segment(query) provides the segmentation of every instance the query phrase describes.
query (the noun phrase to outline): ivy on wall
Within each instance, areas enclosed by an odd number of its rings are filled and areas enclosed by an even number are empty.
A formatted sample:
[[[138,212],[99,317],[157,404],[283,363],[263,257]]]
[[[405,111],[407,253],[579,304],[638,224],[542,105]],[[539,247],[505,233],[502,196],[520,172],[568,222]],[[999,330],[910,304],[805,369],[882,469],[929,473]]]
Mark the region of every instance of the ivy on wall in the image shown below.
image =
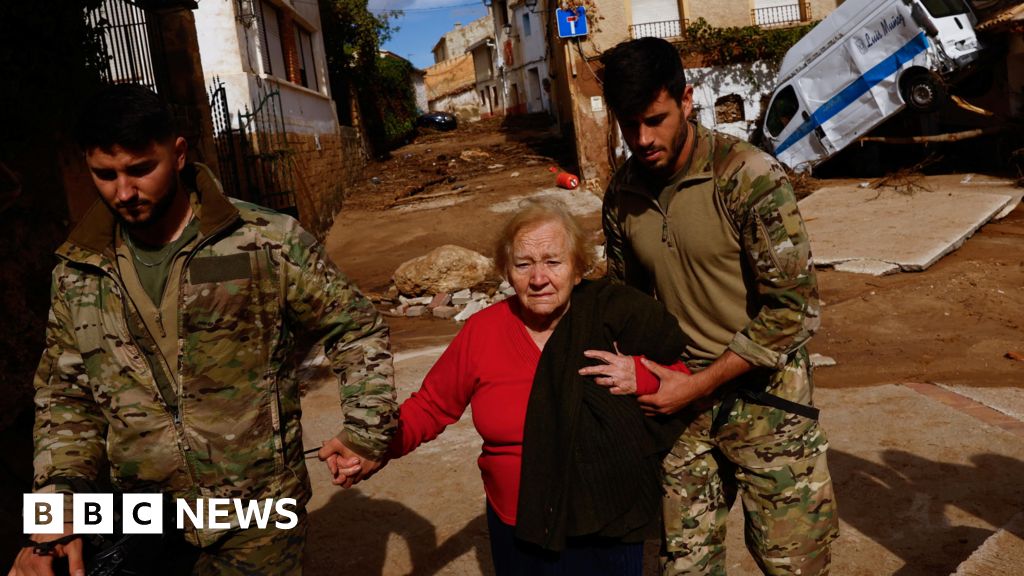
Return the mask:
[[[780,62],[788,50],[801,38],[815,26],[817,22],[792,27],[767,29],[755,26],[716,28],[701,18],[684,28],[680,44],[688,65],[695,66],[724,66],[734,64],[749,63],[761,60],[774,64]]]

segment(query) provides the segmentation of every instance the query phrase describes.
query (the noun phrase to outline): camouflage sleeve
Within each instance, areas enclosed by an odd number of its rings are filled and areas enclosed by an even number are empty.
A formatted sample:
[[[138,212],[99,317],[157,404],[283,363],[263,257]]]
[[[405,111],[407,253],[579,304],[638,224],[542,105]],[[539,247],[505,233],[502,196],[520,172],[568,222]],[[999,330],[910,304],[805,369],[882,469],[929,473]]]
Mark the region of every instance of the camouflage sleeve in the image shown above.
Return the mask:
[[[788,362],[790,355],[806,343],[819,326],[819,306],[816,276],[812,265],[809,238],[797,204],[795,194],[782,168],[767,156],[758,153],[758,157],[748,161],[737,184],[747,189],[746,201],[741,204],[743,211],[739,218],[742,249],[753,273],[757,293],[758,311],[755,317],[737,334],[728,348],[756,366],[780,369]]]
[[[318,336],[335,373],[339,376],[341,402],[344,415],[344,427],[338,436],[348,447],[368,458],[379,460],[385,452],[397,425],[397,406],[388,328],[370,301],[337,269],[324,252],[323,247],[308,233],[299,228],[286,240],[285,259],[289,266],[286,290],[290,316],[301,326]]]
[[[69,309],[60,289],[55,271],[51,292],[51,304],[46,331],[46,347],[34,378],[35,397],[34,454],[34,488],[40,491],[73,492],[67,478],[80,478],[91,482],[97,479],[100,468],[105,462],[106,419],[94,400],[82,356],[78,350]]]

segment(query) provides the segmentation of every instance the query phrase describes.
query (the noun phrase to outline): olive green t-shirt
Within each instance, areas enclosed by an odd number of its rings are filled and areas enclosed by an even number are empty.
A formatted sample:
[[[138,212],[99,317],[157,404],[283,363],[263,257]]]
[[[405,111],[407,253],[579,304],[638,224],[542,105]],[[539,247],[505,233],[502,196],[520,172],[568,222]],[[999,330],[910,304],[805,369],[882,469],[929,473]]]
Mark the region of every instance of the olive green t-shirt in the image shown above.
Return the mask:
[[[177,253],[197,236],[199,228],[198,219],[194,218],[186,225],[179,238],[160,248],[153,247],[137,241],[126,232],[124,235],[134,257],[135,268],[139,281],[155,306],[160,306],[164,289],[170,271]]]

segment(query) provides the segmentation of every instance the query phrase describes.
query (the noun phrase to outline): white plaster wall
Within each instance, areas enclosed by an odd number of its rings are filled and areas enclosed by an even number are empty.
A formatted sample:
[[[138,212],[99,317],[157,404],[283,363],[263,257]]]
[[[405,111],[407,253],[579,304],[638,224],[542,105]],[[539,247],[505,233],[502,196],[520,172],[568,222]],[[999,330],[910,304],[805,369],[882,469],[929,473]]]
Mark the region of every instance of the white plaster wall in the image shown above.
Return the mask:
[[[494,77],[495,58],[495,50],[485,44],[481,44],[472,50],[474,66],[475,77],[478,84],[489,80]]]
[[[485,106],[481,103],[479,92],[475,89],[471,89],[455,94],[450,94],[434,100],[430,101],[430,110],[435,111],[445,111],[456,115],[460,122],[471,122],[478,121],[482,112],[486,112]]]
[[[696,68],[686,70],[688,84],[693,86],[695,107],[698,121],[705,126],[748,140],[756,128],[756,121],[760,113],[761,102],[764,97],[770,95],[774,87],[776,76],[775,68],[762,62],[721,67]],[[715,103],[720,97],[736,93],[743,99],[745,121],[739,122],[718,124],[715,117]]]
[[[550,110],[549,94],[543,90],[543,80],[548,77],[548,67],[546,62],[542,61],[523,67],[522,72],[527,101],[527,109],[529,113],[541,112]],[[534,86],[530,79],[530,69],[537,68],[539,82],[539,86]]]
[[[314,91],[286,82],[276,82],[281,90],[281,100],[284,113],[284,119],[287,131],[297,133],[335,133],[339,130],[335,107],[332,100]]]
[[[532,31],[530,37],[520,32],[519,38],[523,62],[527,63],[544,60],[546,59],[546,32],[544,28],[543,14],[535,14],[529,13]],[[530,12],[524,8],[519,8],[516,12],[518,27],[521,31],[523,14]]]
[[[413,82],[417,111],[421,113],[428,110],[429,106],[426,87],[423,74],[413,74]]]
[[[195,23],[203,70],[207,80],[216,75],[223,76],[250,69],[244,55],[244,38],[240,38],[241,34],[241,26],[235,18],[236,0],[203,0],[195,13]],[[255,34],[255,26],[250,34]]]
[[[539,93],[535,93],[529,79],[529,69],[537,68],[541,82],[548,77],[547,52],[547,36],[541,4],[538,2],[538,13],[531,13],[525,5],[520,4],[513,9],[514,26],[517,34],[518,50],[518,59],[508,82],[516,82],[522,89],[527,105],[527,111],[532,113],[545,111],[551,109],[548,95],[541,86]],[[523,15],[529,13],[531,34],[527,37],[523,24]]]
[[[316,26],[311,35],[317,76],[318,91],[294,85],[280,78],[263,74],[259,49],[260,35],[255,20],[248,28],[236,20],[237,0],[202,0],[196,15],[196,25],[202,64],[207,85],[211,85],[215,76],[224,83],[233,126],[239,128],[239,114],[248,108],[251,112],[260,92],[259,84],[278,86],[281,92],[281,103],[287,131],[306,134],[337,133],[336,111],[329,95],[329,84],[326,72],[326,59],[320,27],[319,12],[315,3],[284,3],[280,10],[288,10],[293,6],[302,24]]]
[[[783,6],[798,4],[801,0],[754,0],[753,5],[754,8],[765,8]]]
[[[675,20],[680,20],[679,6],[676,0],[632,0],[632,25],[641,24],[645,23]]]

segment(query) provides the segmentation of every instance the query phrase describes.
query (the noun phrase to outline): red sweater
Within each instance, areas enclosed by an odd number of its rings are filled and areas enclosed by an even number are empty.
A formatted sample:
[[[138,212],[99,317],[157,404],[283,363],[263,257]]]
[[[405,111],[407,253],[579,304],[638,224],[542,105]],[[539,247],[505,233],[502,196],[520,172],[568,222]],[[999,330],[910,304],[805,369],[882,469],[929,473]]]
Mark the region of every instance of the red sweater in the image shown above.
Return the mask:
[[[448,426],[459,420],[467,406],[472,406],[473,423],[483,439],[482,452],[478,460],[488,500],[502,521],[510,525],[515,524],[519,490],[523,435],[527,407],[535,372],[541,352],[521,321],[513,314],[507,300],[488,307],[471,317],[426,376],[421,388],[400,406],[400,426],[389,448],[389,457],[396,458],[407,454],[423,443],[434,439]],[[636,358],[638,395],[657,391],[658,381]],[[673,369],[682,370],[679,362]]]

